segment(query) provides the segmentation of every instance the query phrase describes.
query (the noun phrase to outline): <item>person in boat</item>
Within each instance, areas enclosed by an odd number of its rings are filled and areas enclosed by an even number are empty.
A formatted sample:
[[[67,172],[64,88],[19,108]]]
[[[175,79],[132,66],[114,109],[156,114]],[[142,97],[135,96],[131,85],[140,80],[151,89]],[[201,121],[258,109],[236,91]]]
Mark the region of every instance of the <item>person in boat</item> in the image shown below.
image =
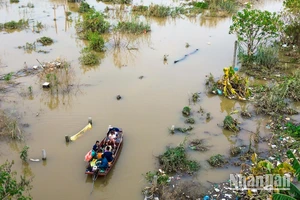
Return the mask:
[[[94,152],[95,150],[96,154],[99,150],[100,148],[100,142],[98,141],[97,140],[93,147],[94,148],[92,148]]]
[[[108,162],[109,162],[113,161],[114,157],[113,153],[110,151],[110,147],[108,146],[107,146],[104,153],[103,154],[106,158]]]
[[[112,131],[119,132],[121,130],[119,128],[111,126],[112,125],[109,125],[108,130],[108,132]]]
[[[102,154],[101,158],[95,163],[97,167],[101,170],[106,170],[108,167],[108,161],[105,156],[106,155]]]
[[[114,145],[112,146],[116,147],[116,143],[115,145],[116,142],[115,139],[117,138],[116,134],[117,136],[117,132],[111,131],[110,131],[107,138],[107,145]]]

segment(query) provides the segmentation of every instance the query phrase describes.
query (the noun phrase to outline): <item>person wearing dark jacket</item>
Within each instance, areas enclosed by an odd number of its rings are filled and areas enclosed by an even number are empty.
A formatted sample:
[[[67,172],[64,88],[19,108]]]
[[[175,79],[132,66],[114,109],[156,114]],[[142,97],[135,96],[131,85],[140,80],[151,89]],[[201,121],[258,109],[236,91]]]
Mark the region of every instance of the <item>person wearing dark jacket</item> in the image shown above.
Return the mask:
[[[105,152],[103,153],[105,156],[108,162],[111,162],[112,161],[114,156],[113,157],[113,153],[110,151],[110,147],[108,146],[107,145]]]
[[[101,170],[106,170],[108,167],[108,160],[106,158],[104,154],[102,154],[101,159],[100,159],[96,162],[96,166]]]
[[[95,145],[93,146],[93,150],[97,153],[100,147],[100,145],[99,141],[96,141]]]

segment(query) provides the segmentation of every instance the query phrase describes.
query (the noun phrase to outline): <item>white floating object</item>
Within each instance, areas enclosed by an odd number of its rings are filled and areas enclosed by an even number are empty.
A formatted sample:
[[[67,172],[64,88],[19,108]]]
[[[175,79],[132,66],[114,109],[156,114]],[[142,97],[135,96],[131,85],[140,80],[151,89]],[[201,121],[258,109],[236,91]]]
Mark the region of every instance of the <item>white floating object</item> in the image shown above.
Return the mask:
[[[276,145],[271,145],[272,148],[276,148]]]
[[[43,83],[42,87],[43,85],[43,88],[49,88],[50,87],[50,83],[48,82],[44,82],[46,83]]]
[[[207,42],[208,45],[211,45],[211,42]]]
[[[39,159],[35,159],[31,158],[30,161],[37,162],[41,161]]]
[[[34,67],[33,65],[33,69],[35,69],[35,70],[39,67],[35,65]]]

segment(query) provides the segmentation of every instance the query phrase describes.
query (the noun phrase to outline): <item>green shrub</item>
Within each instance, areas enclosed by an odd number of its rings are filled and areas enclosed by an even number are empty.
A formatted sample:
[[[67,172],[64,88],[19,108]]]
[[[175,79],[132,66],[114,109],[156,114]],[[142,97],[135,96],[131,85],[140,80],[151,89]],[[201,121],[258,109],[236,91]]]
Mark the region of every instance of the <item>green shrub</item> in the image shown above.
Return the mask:
[[[83,20],[83,24],[82,22],[84,32],[88,33],[91,32],[103,33],[107,32],[110,26],[109,22],[107,22],[104,18],[103,14],[94,10],[90,10],[84,15]]]
[[[92,32],[88,34],[89,45],[89,49],[99,52],[105,51],[104,50],[104,46],[105,48],[104,43],[105,43],[103,37],[97,33],[92,33]]]
[[[92,9],[89,4],[84,1],[83,0],[80,4],[79,11],[77,12],[81,13],[85,13],[91,10]]]
[[[183,115],[187,117],[188,116],[190,115],[191,109],[190,107],[186,106],[185,106],[182,111]]]

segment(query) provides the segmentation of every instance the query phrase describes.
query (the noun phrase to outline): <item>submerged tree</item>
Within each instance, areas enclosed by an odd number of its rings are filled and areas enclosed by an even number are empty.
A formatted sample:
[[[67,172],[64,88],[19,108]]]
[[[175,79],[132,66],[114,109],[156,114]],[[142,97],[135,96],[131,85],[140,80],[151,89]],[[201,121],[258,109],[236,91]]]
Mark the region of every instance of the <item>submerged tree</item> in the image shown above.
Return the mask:
[[[283,23],[279,20],[280,16],[275,13],[276,12],[272,13],[268,11],[264,11],[253,9],[252,11],[249,6],[240,12],[235,15],[232,18],[233,23],[230,27],[229,34],[236,34],[239,42],[247,49],[247,55],[252,56],[256,51],[259,46],[265,44],[269,39],[276,38],[279,34],[278,29]]]

